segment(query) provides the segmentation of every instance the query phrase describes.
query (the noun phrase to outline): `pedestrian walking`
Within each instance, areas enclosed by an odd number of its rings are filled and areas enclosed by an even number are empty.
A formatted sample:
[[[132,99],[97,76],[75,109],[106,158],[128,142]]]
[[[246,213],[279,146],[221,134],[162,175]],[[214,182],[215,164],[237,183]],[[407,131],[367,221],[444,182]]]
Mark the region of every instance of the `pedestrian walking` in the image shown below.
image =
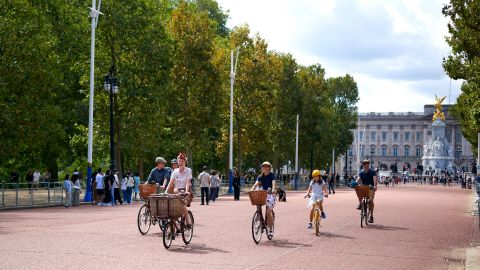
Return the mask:
[[[219,191],[220,179],[217,175],[217,173],[214,169],[211,173],[210,182],[210,200],[214,202],[218,196]]]
[[[208,174],[206,165],[203,168],[203,172],[200,173],[198,177],[198,179],[200,183],[201,195],[201,205],[204,205],[206,199],[206,204],[209,205],[210,198],[209,197],[210,177],[211,177],[210,174]]]
[[[111,170],[107,170],[104,176],[103,175],[104,192],[105,196],[104,197],[103,204],[101,205],[112,205],[112,191],[113,177],[113,173]]]
[[[34,170],[36,171],[33,174],[33,185],[35,189],[38,189],[39,184],[41,176],[40,172],[38,170]]]
[[[234,196],[234,200],[239,200],[240,194],[241,183],[239,175],[238,170],[234,169],[233,176],[233,182]]]
[[[63,187],[65,192],[65,201],[64,203],[65,207],[71,207],[72,189],[72,183],[70,179],[70,176],[67,174],[64,179],[64,183]]]
[[[334,195],[335,193],[335,188],[334,190],[335,180],[336,180],[334,175],[330,172],[328,175],[328,184],[329,194],[332,194],[332,191]]]
[[[72,206],[79,206],[79,201],[80,195],[82,192],[80,181],[80,180],[77,173],[72,176],[73,188],[73,193]]]
[[[32,193],[33,181],[33,172],[30,170],[28,170],[26,175],[25,179],[28,185],[29,191],[29,193]]]

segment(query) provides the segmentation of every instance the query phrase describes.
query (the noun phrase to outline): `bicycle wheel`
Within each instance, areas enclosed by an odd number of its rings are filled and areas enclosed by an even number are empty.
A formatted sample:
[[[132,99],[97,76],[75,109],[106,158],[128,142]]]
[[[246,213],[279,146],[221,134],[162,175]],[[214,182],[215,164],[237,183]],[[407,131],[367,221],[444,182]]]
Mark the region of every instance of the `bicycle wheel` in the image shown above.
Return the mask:
[[[168,249],[171,245],[173,240],[174,234],[174,226],[173,221],[168,221],[165,227],[165,230],[163,234],[163,244],[166,249]]]
[[[187,245],[190,243],[193,236],[193,230],[194,226],[193,221],[193,215],[189,209],[188,212],[190,219],[192,222],[191,227],[188,229],[187,230],[184,226],[184,230],[182,232],[182,236],[183,242]],[[185,222],[187,221],[182,221]]]
[[[151,214],[148,205],[143,205],[140,209],[138,213],[137,222],[138,228],[141,234],[143,235],[147,233],[149,231],[151,223]]]
[[[360,213],[361,221],[361,226],[363,229],[364,223],[364,203],[362,200],[361,205],[361,209]]]
[[[320,224],[320,213],[319,209],[316,208],[314,211],[313,219],[314,223],[315,232],[316,236],[319,236],[320,234],[319,230]]]
[[[270,227],[270,231],[267,232],[267,236],[268,240],[272,240],[274,233],[275,218],[275,214],[272,209],[272,217],[273,221],[272,222],[272,226]]]
[[[260,213],[259,212],[255,212],[254,216],[253,214],[252,225],[252,236],[255,243],[257,244],[260,242],[262,235],[263,219]]]

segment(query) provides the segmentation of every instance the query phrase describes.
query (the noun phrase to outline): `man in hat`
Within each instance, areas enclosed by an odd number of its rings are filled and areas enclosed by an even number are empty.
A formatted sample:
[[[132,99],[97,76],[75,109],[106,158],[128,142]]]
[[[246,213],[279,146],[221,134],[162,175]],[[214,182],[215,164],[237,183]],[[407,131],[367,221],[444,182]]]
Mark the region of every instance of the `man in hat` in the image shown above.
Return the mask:
[[[170,169],[165,167],[166,161],[165,159],[161,157],[157,157],[155,160],[156,167],[152,169],[147,179],[147,183],[155,184],[160,187],[160,188],[165,189],[167,183],[169,178],[170,178]]]
[[[357,181],[359,184],[373,187],[373,189],[370,189],[369,198],[369,208],[370,212],[369,223],[373,223],[374,221],[373,215],[375,191],[377,190],[377,177],[375,171],[370,169],[370,161],[368,160],[364,160],[363,162],[362,160],[363,169],[359,174]],[[358,209],[360,209],[361,198],[357,198],[359,199],[359,204],[357,208]]]

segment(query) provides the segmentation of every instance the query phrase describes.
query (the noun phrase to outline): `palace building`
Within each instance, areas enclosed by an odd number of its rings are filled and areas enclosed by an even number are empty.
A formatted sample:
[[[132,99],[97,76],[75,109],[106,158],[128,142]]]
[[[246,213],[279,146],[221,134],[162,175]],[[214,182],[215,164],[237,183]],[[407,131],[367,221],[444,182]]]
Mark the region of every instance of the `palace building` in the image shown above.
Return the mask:
[[[347,157],[342,158],[341,167],[344,175],[346,167],[348,174],[357,174],[360,167],[358,162],[364,159],[370,159],[372,162],[372,167],[376,168],[380,166],[385,170],[389,170],[391,164],[397,162],[398,170],[401,171],[403,166],[410,166],[413,170],[418,164],[422,164],[422,159],[424,147],[432,135],[432,117],[435,111],[434,105],[424,105],[424,112],[386,113],[379,113],[375,112],[365,113],[359,113],[358,126],[354,133],[354,141],[347,154]],[[447,112],[451,105],[443,105],[446,121],[445,135],[452,148],[454,156],[454,166],[458,170],[470,171],[472,165],[475,161],[475,157],[473,156],[471,146],[462,135],[461,128],[459,124],[454,117]]]

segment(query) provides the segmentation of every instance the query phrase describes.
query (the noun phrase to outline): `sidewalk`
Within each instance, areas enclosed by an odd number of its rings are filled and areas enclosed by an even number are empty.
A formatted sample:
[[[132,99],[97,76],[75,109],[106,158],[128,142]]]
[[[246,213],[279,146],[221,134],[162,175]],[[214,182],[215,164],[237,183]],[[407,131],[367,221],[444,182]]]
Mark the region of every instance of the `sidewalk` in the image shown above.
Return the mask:
[[[476,202],[479,198],[476,192],[472,190],[473,195],[472,198],[472,208],[471,213],[475,218],[473,227],[471,247],[467,247],[466,251],[465,270],[474,270],[480,269],[480,229],[478,215],[479,217],[478,207]]]

